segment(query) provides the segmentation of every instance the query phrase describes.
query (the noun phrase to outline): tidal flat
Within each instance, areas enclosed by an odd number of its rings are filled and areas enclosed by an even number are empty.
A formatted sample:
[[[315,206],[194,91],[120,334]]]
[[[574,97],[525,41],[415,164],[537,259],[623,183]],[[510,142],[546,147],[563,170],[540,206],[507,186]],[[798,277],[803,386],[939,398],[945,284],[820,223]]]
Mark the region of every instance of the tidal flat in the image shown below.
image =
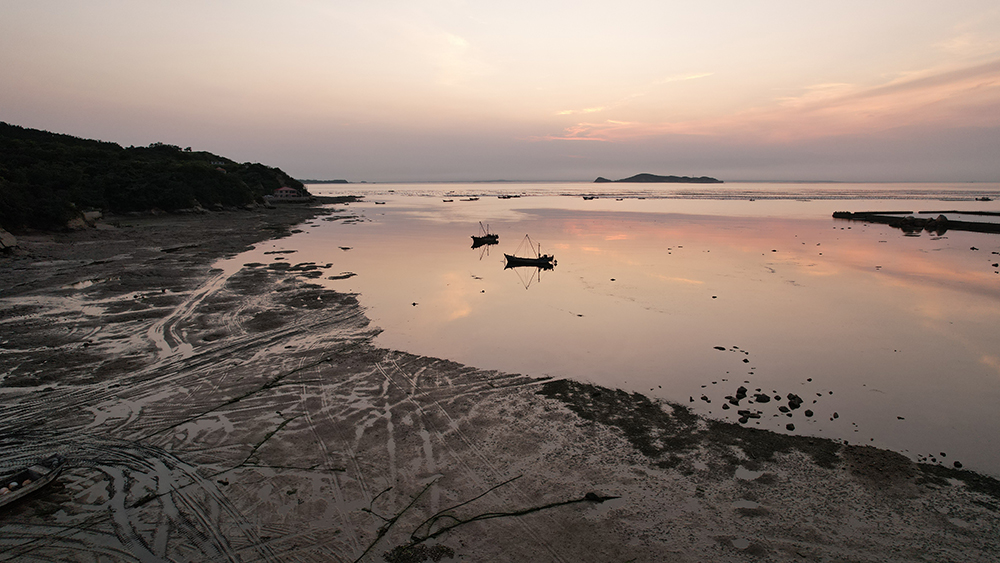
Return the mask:
[[[399,216],[397,238],[366,230],[396,204],[388,197],[321,206],[113,220],[106,229],[26,236],[0,273],[0,354],[3,473],[55,451],[67,456],[69,466],[54,485],[0,512],[0,560],[135,561],[423,561],[432,557],[474,561],[743,561],[756,558],[880,561],[994,561],[1000,551],[1000,486],[988,475],[865,445],[861,440],[772,431],[706,412],[744,384],[717,371],[779,372],[777,355],[750,338],[753,332],[704,336],[707,372],[684,375],[699,359],[655,363],[672,378],[648,387],[718,384],[684,402],[649,391],[640,369],[618,365],[621,382],[569,377],[555,368],[486,368],[464,360],[462,350],[418,353],[387,344],[400,329],[384,311],[402,298],[407,312],[455,314],[435,301],[437,287],[406,261],[376,273],[355,256],[384,260],[377,248],[406,250],[408,237],[439,254],[439,268],[454,254],[414,234],[418,224]],[[558,281],[563,274],[594,294],[610,295],[609,312],[631,302],[637,311],[656,309],[629,275],[655,268],[621,265],[614,277],[573,264],[576,250],[539,231],[560,260],[555,270],[530,283],[468,253],[484,269],[463,268],[454,283],[471,285],[467,297],[514,294],[543,302],[570,291]],[[708,303],[738,302],[741,285],[721,283],[704,291]],[[601,317],[591,309],[545,305],[538,319],[562,312],[569,322]],[[386,277],[407,292],[369,298],[359,284]],[[701,326],[679,301],[672,315],[685,321],[674,336],[655,341],[662,347]],[[465,243],[480,219],[504,227],[479,209],[453,230]],[[595,291],[598,275],[635,286],[634,294]],[[724,254],[722,245],[702,249],[695,234],[666,246]],[[412,317],[410,335],[444,330]],[[675,277],[697,281],[692,260]],[[821,377],[814,361],[801,378]],[[741,327],[739,307],[727,314]],[[759,250],[748,228],[747,247]]]

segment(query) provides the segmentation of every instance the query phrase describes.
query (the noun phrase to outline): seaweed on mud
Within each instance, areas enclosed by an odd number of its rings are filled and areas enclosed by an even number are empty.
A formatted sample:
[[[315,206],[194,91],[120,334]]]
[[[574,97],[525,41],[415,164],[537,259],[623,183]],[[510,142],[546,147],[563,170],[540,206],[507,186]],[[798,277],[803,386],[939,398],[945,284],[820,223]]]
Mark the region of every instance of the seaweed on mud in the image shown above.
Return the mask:
[[[661,402],[655,402],[640,393],[630,393],[567,380],[557,380],[544,384],[539,393],[550,398],[560,400],[581,418],[619,428],[638,451],[657,462],[657,466],[667,469],[680,465],[682,459],[677,455],[701,446],[737,446],[752,460],[771,460],[775,453],[797,450],[807,454],[821,467],[831,468],[840,463],[840,443],[827,439],[786,435],[715,420],[706,420],[707,430],[699,429],[700,418],[684,405],[665,403],[673,411],[668,413]]]
[[[917,468],[913,461],[899,453],[875,448],[871,446],[855,446],[849,445],[844,447],[842,453],[848,469],[853,476],[865,483],[882,488],[905,482],[909,482],[916,476]]]
[[[841,461],[839,454],[842,447],[840,443],[830,439],[801,436],[787,435],[761,429],[751,428],[726,421],[708,420],[708,435],[714,443],[739,447],[749,458],[756,460],[771,460],[776,453],[785,453],[795,450],[805,453],[820,467],[831,469],[837,466]]]
[[[653,458],[690,450],[696,447],[701,440],[697,416],[684,406],[671,404],[672,413],[666,412],[661,405],[638,393],[630,393],[567,380],[556,380],[544,384],[539,392],[543,396],[560,400],[581,418],[619,428],[636,449],[648,457]],[[662,461],[666,468],[677,464],[672,454]]]
[[[920,463],[915,465],[921,473],[921,481],[929,482],[944,486],[952,484],[947,480],[952,479],[962,481],[968,490],[987,495],[1000,502],[1000,480],[967,470],[952,468],[936,464]],[[996,512],[997,506],[985,506]]]

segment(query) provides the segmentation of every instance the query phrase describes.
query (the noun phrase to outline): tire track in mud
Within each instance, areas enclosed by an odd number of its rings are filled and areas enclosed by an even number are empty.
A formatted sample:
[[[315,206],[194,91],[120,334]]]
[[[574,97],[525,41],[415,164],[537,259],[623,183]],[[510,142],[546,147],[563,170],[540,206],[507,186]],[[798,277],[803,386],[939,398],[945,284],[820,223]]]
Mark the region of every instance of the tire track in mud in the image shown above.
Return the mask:
[[[192,398],[200,394],[209,396],[205,411],[194,420],[229,404],[224,397],[238,391],[240,386],[220,389],[222,381],[209,382],[205,389],[174,389],[194,384],[205,384],[206,370],[215,371],[236,354],[251,362],[264,356],[262,348],[274,348],[317,327],[311,320],[307,319],[279,330],[206,347],[191,355],[175,354],[162,358],[139,372],[122,378],[111,385],[101,384],[68,388],[59,386],[40,398],[36,393],[39,389],[3,389],[4,394],[16,399],[12,408],[3,408],[0,415],[6,422],[22,421],[17,431],[29,434],[37,424],[24,422],[46,411],[56,419],[60,411],[80,410],[78,405],[96,405],[86,414],[91,424],[73,427],[72,421],[58,420],[65,427],[59,436],[61,443],[72,443],[75,457],[82,455],[103,462],[89,461],[90,465],[102,473],[111,497],[103,505],[103,516],[90,522],[114,523],[114,532],[83,527],[68,528],[78,549],[89,542],[95,553],[129,553],[135,561],[163,561],[168,545],[177,544],[177,538],[186,538],[184,545],[199,547],[205,559],[243,560],[247,549],[252,550],[251,560],[277,560],[272,552],[214,485],[203,480],[187,465],[186,473],[193,484],[183,484],[163,473],[164,462],[154,480],[160,485],[154,498],[161,509],[154,536],[145,537],[141,522],[135,519],[135,505],[126,503],[129,495],[136,496],[127,484],[149,479],[150,468],[136,469],[141,457],[127,456],[132,461],[121,466],[122,451],[130,451],[134,446],[124,446],[126,450],[97,443],[89,436],[94,433],[119,434],[160,427],[176,419],[169,408],[161,417],[147,409],[174,396]],[[341,323],[347,320],[349,327],[365,325],[356,321],[363,314],[347,310],[328,315],[324,324],[337,330],[330,331],[341,345],[368,341],[368,331],[344,330]],[[198,306],[222,285],[218,276],[209,286],[210,291],[202,291],[187,301],[172,318],[175,326],[196,313]],[[213,520],[218,513],[228,514],[243,535],[250,537],[239,550],[229,545],[227,535]],[[22,528],[17,532],[24,541],[48,541]],[[183,466],[177,458],[160,449],[158,453],[174,467]],[[9,440],[0,450],[19,446]],[[291,372],[303,367],[303,360],[299,360]],[[190,410],[191,402],[186,401],[182,407]],[[273,366],[273,358],[263,364]],[[222,392],[223,400],[215,399]],[[163,488],[169,482],[169,492]],[[73,419],[81,419],[79,412]]]
[[[173,356],[190,357],[194,352],[194,346],[185,339],[186,334],[176,329],[179,324],[190,319],[199,305],[212,295],[221,289],[232,276],[239,272],[242,266],[238,265],[234,259],[229,259],[221,262],[220,272],[215,276],[204,283],[196,290],[170,314],[153,324],[146,333],[147,339],[153,342],[159,351],[159,357],[160,361]]]
[[[389,385],[397,386],[405,398],[403,402],[408,402],[420,416],[422,424],[430,428],[431,432],[425,430],[423,454],[429,472],[434,474],[437,470],[432,435],[436,438],[435,442],[447,449],[449,457],[461,467],[464,475],[480,489],[487,489],[487,480],[503,483],[507,479],[482,450],[461,430],[460,421],[455,420],[444,406],[428,392],[421,394],[430,401],[426,406],[416,400],[419,396],[421,375],[441,361],[435,359],[430,365],[420,367],[411,375],[399,365],[397,356],[389,351],[382,362],[376,363],[376,368]],[[520,519],[516,519],[515,524],[540,547],[550,555],[553,561],[565,562],[564,558],[558,553],[552,543],[543,537],[531,526]],[[490,479],[484,479],[446,439],[447,433],[453,433],[463,444],[492,474]],[[443,432],[435,424],[427,406],[431,407],[447,421],[448,430]],[[437,485],[432,483],[431,490],[432,495],[430,513],[436,513],[439,509],[440,498]],[[514,485],[514,495],[527,505],[534,500]],[[394,380],[390,371],[405,380],[409,386],[409,392]],[[447,386],[451,388],[456,385],[446,377]],[[456,395],[449,393],[448,398],[453,399]],[[479,389],[474,394],[480,394],[485,390]],[[388,364],[389,370],[384,367],[383,363]]]
[[[142,563],[175,560],[170,548],[178,554],[193,551],[201,553],[201,560],[245,561],[238,551],[251,550],[253,560],[278,561],[256,532],[255,528],[209,478],[202,477],[196,468],[161,448],[124,442],[88,440],[76,443],[72,449],[63,448],[69,459],[67,473],[89,468],[102,476],[88,476],[90,494],[102,489],[97,503],[88,503],[85,510],[69,518],[72,522],[63,527],[47,527],[42,534],[33,532],[31,526],[20,526],[16,523],[3,525],[0,544],[9,547],[3,556],[18,560],[35,551],[45,551],[59,546],[50,544],[50,538],[73,544],[75,557],[82,551],[121,552]],[[243,539],[239,547],[233,545],[233,539],[220,532],[223,527],[234,528]],[[12,545],[6,538],[15,538],[21,540]],[[171,537],[187,540],[168,542]]]

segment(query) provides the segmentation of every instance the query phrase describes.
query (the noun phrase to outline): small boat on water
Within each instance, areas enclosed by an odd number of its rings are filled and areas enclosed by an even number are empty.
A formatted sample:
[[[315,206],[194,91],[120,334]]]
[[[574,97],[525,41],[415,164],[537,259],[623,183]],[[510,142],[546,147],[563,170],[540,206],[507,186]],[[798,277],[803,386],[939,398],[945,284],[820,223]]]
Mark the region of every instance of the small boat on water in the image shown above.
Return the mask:
[[[976,201],[979,201],[988,202],[993,200],[987,196],[982,196],[984,197],[978,197],[977,196]]]
[[[515,252],[515,255],[508,254],[504,254],[506,262],[505,269],[519,267],[534,267],[542,269],[550,270],[554,268],[555,264],[554,256],[549,254],[542,254],[540,251],[540,244],[535,244],[526,234],[524,239]],[[516,254],[526,242],[530,253],[534,254],[534,256],[517,256]]]
[[[0,481],[0,507],[6,505],[31,494],[52,482],[62,470],[66,461],[64,457],[59,454],[55,454],[35,464],[3,477]]]
[[[521,257],[505,254],[506,263],[505,268],[524,267],[535,267],[545,269],[554,269],[554,257],[551,255],[541,255],[537,257]]]
[[[473,243],[471,248],[478,248],[487,245],[494,245],[498,244],[498,234],[490,233],[488,225],[484,226],[480,221],[480,235],[472,235]]]

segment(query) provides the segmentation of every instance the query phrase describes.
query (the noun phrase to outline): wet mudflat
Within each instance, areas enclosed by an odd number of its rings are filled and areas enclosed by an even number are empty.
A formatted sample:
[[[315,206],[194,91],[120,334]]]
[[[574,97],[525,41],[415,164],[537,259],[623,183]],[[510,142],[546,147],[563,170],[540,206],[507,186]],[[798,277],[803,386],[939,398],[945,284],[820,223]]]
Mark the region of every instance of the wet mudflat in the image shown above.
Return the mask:
[[[286,251],[287,262],[335,263],[334,274],[316,279],[327,288],[357,292],[369,318],[381,329],[377,345],[512,373],[574,379],[686,404],[702,415],[780,432],[827,437],[900,451],[913,459],[1000,475],[1000,421],[993,414],[1000,397],[1000,267],[1000,235],[954,231],[909,233],[884,225],[834,219],[831,211],[850,204],[889,209],[972,207],[976,202],[886,200],[756,201],[529,196],[508,200],[488,196],[473,201],[385,193],[373,202],[356,205],[362,221],[312,223],[300,234],[272,244],[270,251]],[[526,232],[556,259],[555,269],[505,268],[504,254],[516,253]],[[470,236],[478,233],[482,221],[499,235],[499,244],[472,248]],[[265,262],[258,249],[246,259]]]
[[[632,393],[559,379],[530,378],[382,348],[356,294],[317,285],[318,277],[346,276],[338,261],[297,261],[292,253],[212,270],[215,260],[284,231],[316,211],[148,219],[107,231],[25,237],[20,255],[5,258],[0,295],[1,467],[6,470],[59,451],[70,465],[53,486],[0,512],[0,560],[135,561],[417,561],[454,554],[454,560],[579,561],[792,559],[802,560],[993,561],[1000,552],[1000,492],[992,479],[935,465],[918,465],[900,454],[801,436],[787,436],[700,417],[687,408]],[[322,210],[330,222],[358,220],[353,204]],[[270,242],[257,246],[262,253],[280,251]]]

